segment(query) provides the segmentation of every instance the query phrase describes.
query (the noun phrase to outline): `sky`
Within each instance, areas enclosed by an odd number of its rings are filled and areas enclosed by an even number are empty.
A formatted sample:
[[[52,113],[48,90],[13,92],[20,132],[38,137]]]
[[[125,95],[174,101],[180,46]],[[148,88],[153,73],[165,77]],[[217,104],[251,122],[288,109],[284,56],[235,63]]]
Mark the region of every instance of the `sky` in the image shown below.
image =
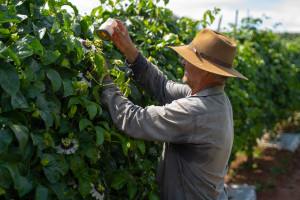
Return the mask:
[[[285,33],[283,32],[300,33],[300,0],[226,0],[209,0],[205,1],[199,0],[170,0],[166,7],[173,11],[174,14],[180,17],[184,16],[196,20],[201,20],[205,11],[212,10],[216,7],[221,9],[213,24],[208,27],[216,31],[219,21],[222,15],[221,25],[221,29],[229,28],[228,23],[235,23],[236,13],[238,9],[238,27],[241,23],[240,20],[248,16],[263,19],[263,24],[258,28],[263,29],[270,29],[276,32]],[[78,8],[80,14],[84,15],[85,13],[90,14],[92,9],[100,5],[100,0],[68,0]],[[159,5],[164,6],[163,0]],[[281,24],[275,27],[279,22]]]

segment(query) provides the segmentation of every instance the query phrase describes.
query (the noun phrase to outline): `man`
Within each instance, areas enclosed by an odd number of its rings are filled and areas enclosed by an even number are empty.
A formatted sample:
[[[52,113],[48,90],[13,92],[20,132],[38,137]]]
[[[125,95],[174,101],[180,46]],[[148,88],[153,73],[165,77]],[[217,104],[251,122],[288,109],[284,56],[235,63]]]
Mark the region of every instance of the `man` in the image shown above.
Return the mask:
[[[118,87],[112,84],[104,87],[101,99],[103,104],[107,106],[113,120],[117,127],[132,137],[147,140],[164,142],[164,149],[157,174],[157,183],[161,192],[161,199],[172,200],[227,199],[227,194],[224,185],[225,176],[227,172],[227,165],[233,142],[233,121],[231,104],[224,92],[224,85],[227,77],[238,77],[248,79],[232,68],[237,43],[224,35],[207,29],[202,30],[189,45],[180,47],[170,47],[183,57],[182,63],[186,71],[183,78],[184,85],[167,80],[161,71],[142,56],[132,42],[124,25],[118,19],[112,39],[114,43],[127,58],[127,65],[132,68],[135,80],[165,106],[151,106],[144,108],[135,105],[122,95]],[[114,82],[107,75],[102,83],[107,84]]]

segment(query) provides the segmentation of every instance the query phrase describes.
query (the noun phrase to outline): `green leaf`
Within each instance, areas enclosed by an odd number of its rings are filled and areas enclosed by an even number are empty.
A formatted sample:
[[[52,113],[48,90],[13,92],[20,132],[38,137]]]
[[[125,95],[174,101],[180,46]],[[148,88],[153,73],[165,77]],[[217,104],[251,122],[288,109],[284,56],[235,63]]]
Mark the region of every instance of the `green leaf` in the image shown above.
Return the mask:
[[[16,94],[19,89],[20,85],[20,81],[18,73],[15,71],[14,67],[10,64],[5,62],[1,62],[0,65],[0,84],[4,91],[12,95]],[[10,83],[15,83],[13,84]]]
[[[95,100],[98,104],[102,104],[101,103],[100,97],[99,90],[101,86],[102,85],[96,85],[93,89],[93,96]]]
[[[105,72],[104,61],[103,57],[99,54],[95,52],[94,54],[95,56],[95,62],[94,60],[95,67],[94,69],[97,73],[99,78],[102,77]]]
[[[144,154],[146,149],[145,145],[143,140],[134,140],[134,141],[136,144],[141,153]]]
[[[79,23],[75,22],[70,28],[74,33],[74,35],[78,37],[79,36],[81,35],[81,27]]]
[[[1,162],[0,165],[0,187],[3,187],[5,189],[9,189],[10,185],[12,181],[12,178],[9,171],[6,167],[2,166],[1,167]]]
[[[78,178],[79,184],[79,188],[78,186],[79,191],[83,198],[85,198],[90,192],[91,186],[89,180],[85,178],[80,178],[79,180]]]
[[[47,146],[45,140],[45,138],[43,132],[45,131],[35,131],[30,133],[33,143],[33,146],[38,146],[39,149],[42,150],[46,148]]]
[[[79,123],[79,127],[80,131],[84,130],[87,126],[93,126],[92,122],[90,120],[86,119],[81,119]]]
[[[128,151],[130,146],[130,141],[126,138],[122,138],[122,147],[124,155],[127,156],[128,155]]]
[[[64,191],[65,187],[64,189],[64,184],[63,184],[59,182],[53,184],[49,184],[49,187],[53,190],[56,195],[58,199],[59,200],[63,200],[64,198]]]
[[[64,11],[63,17],[64,19],[65,29],[68,30],[70,29],[72,22],[72,17],[69,13],[65,12]]]
[[[44,50],[44,53],[41,59],[43,65],[49,65],[55,62],[58,57],[58,55],[54,52],[50,50]]]
[[[30,44],[33,49],[34,53],[40,55],[40,56],[43,55],[43,48],[39,40],[36,38],[29,35],[28,35],[21,40],[25,42],[25,43]]]
[[[56,164],[55,166],[57,170],[62,174],[60,175],[65,175],[68,171],[69,170],[69,166],[67,162],[64,157],[65,156],[59,155],[55,155],[56,160]]]
[[[98,11],[99,11],[98,14],[98,16],[101,16],[103,12],[103,10],[102,6],[97,6],[99,7],[94,8],[91,13],[91,16],[95,17],[97,12]]]
[[[75,47],[77,51],[76,50],[77,54],[77,62],[80,62],[82,58],[83,52],[81,42],[77,39],[75,39]]]
[[[150,195],[149,196],[149,200],[159,200],[160,199],[159,196],[151,191]]]
[[[20,21],[16,19],[12,18],[10,17],[12,16],[7,15],[9,14],[1,11],[0,12],[0,24],[10,22],[15,23],[19,23]],[[13,17],[15,17],[14,15]]]
[[[89,102],[86,106],[86,108],[88,112],[90,119],[91,120],[96,116],[97,112],[97,104],[93,102]]]
[[[13,131],[18,141],[19,145],[19,151],[20,153],[24,153],[27,146],[28,139],[29,135],[29,131],[27,127],[22,125],[17,125],[13,124],[15,125],[10,125],[11,130]]]
[[[44,187],[44,186],[39,184],[36,189],[35,194],[35,199],[44,200],[48,200],[50,196],[49,197],[49,192],[48,188]]]
[[[63,83],[64,93],[63,97],[67,97],[75,94],[75,89],[72,83],[69,79],[63,79]]]
[[[8,29],[0,28],[0,38],[5,38],[10,36],[10,31]]]
[[[41,7],[45,5],[46,1],[44,0],[34,0],[34,5],[37,5],[35,6]]]
[[[130,199],[133,199],[137,192],[137,185],[136,181],[132,178],[131,177],[128,181],[127,186],[127,192],[129,196]]]
[[[75,37],[72,35],[68,35],[66,39],[67,49],[67,53],[73,50],[75,46]]]
[[[69,108],[73,105],[75,105],[79,104],[83,106],[84,106],[84,101],[79,97],[73,97],[69,100],[68,104],[68,108]]]
[[[10,143],[12,142],[13,138],[12,134],[7,130],[5,129],[1,129],[0,132],[0,155],[1,153],[6,151]]]
[[[101,128],[103,127],[96,126],[95,128],[96,132],[96,145],[98,146],[102,144],[104,140],[104,136],[107,134],[105,129]]]
[[[46,177],[51,183],[54,183],[58,181],[60,177],[60,173],[61,175],[65,175],[67,172],[69,167],[66,161],[63,156],[59,155],[43,154],[41,158],[43,160],[48,158],[50,161],[47,166],[43,166],[43,170]]]
[[[82,33],[84,37],[87,37],[88,35],[89,30],[89,26],[86,19],[83,18],[79,23],[80,23]]]
[[[42,40],[45,35],[46,31],[46,27],[39,27],[32,23],[35,36],[40,40]]]
[[[5,191],[1,186],[0,188],[0,196],[5,195],[6,192]],[[2,180],[2,179],[1,178],[1,180]]]
[[[116,174],[111,184],[111,187],[117,190],[119,190],[123,188],[127,182],[130,177],[130,174],[126,171],[124,170],[120,170],[115,173]]]
[[[0,41],[0,57],[8,61],[10,61],[11,58],[14,61],[15,65],[20,66],[20,61],[18,57],[10,48],[6,47],[2,41]]]
[[[91,164],[95,164],[97,162],[98,156],[98,152],[95,146],[91,147],[93,146],[89,146],[85,148],[84,153],[87,157],[91,159],[90,162]]]
[[[50,81],[51,81],[53,92],[55,92],[60,89],[61,85],[61,78],[59,74],[54,70],[51,70],[51,69],[47,71],[46,74]]]
[[[30,107],[28,103],[26,98],[24,97],[22,93],[18,91],[18,92],[12,95],[11,98],[11,104],[13,108],[13,109],[24,108],[28,108]]]
[[[1,104],[2,104],[1,106],[2,112],[6,112],[13,111],[11,104],[11,96],[7,93],[3,92],[1,100]]]
[[[59,24],[60,23],[56,22],[52,25],[51,34],[56,33],[62,32],[61,31],[61,30],[59,26]]]
[[[50,126],[51,127],[53,124],[53,117],[48,110],[38,110],[38,112],[39,112],[42,119],[44,120],[47,131],[48,130]]]
[[[78,16],[78,10],[76,6],[75,6],[71,3],[67,1],[59,1],[58,4],[61,8],[63,5],[67,5],[71,7],[73,9],[75,16]]]
[[[70,168],[74,174],[75,174],[85,168],[85,163],[84,159],[81,156],[71,155],[69,156],[68,157],[68,162],[70,166]]]
[[[33,181],[32,180],[28,180],[28,178],[26,177],[21,176],[17,176],[16,181],[15,179],[14,187],[18,192],[19,196],[21,197],[25,195],[31,191],[33,189],[34,185]]]
[[[98,124],[102,125],[107,131],[110,131],[110,127],[108,122],[104,121],[100,121],[102,122],[98,122]]]
[[[21,41],[20,41],[18,42],[17,42],[11,46],[10,47],[11,50],[20,58],[25,58],[30,56],[33,55],[33,50],[32,46],[25,42]]]
[[[30,192],[33,188],[34,184],[32,180],[22,176],[19,173],[18,167],[17,163],[9,162],[0,162],[0,177],[3,178],[3,175],[5,176],[4,178],[7,178],[7,172],[3,171],[3,168],[5,168],[9,171],[12,181],[13,179],[14,185],[14,189],[16,189],[17,190],[20,197],[24,196],[25,195]],[[1,187],[2,181],[6,181],[5,179],[0,179],[1,180],[0,185]],[[4,188],[6,188],[5,185]]]
[[[36,81],[34,84],[30,85],[29,90],[28,88],[27,96],[30,98],[35,98],[39,96],[39,94],[40,96],[42,92],[45,91],[45,86],[44,82],[40,81]]]

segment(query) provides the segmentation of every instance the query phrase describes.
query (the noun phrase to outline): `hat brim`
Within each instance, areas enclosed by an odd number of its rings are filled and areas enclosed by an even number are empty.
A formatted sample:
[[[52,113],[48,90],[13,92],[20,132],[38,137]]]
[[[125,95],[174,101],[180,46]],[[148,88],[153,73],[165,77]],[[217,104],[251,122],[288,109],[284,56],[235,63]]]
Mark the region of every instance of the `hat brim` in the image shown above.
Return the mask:
[[[217,74],[229,77],[233,77],[240,78],[247,80],[249,79],[237,71],[233,68],[226,67],[205,59],[199,56],[198,58],[197,54],[187,45],[184,46],[176,47],[167,46],[170,48],[174,50],[175,51],[186,60],[195,66],[206,71]]]

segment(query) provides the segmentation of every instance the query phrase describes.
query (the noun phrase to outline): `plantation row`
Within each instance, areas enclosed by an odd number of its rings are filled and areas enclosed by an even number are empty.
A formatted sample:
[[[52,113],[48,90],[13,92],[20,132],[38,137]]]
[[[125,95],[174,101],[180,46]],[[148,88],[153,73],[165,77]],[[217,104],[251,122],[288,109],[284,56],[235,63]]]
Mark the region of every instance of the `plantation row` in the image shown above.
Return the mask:
[[[107,111],[100,105],[101,81],[93,79],[87,68],[94,65],[100,78],[105,75],[103,60],[99,53],[103,55],[109,63],[110,72],[115,82],[129,99],[140,106],[159,105],[156,101],[131,79],[131,71],[123,65],[124,57],[111,42],[101,41],[94,32],[108,17],[120,19],[126,26],[132,39],[143,55],[157,65],[171,80],[180,81],[184,71],[179,56],[166,46],[177,46],[190,43],[199,30],[211,24],[219,10],[207,11],[200,22],[185,18],[176,19],[170,10],[158,7],[150,0],[132,0],[127,4],[105,0],[101,0],[101,6],[95,8],[90,16],[80,16],[76,7],[66,0],[1,0],[0,11],[0,161],[0,198],[9,199],[100,199],[104,198],[115,199],[159,199],[157,186],[155,182],[155,174],[162,147],[161,143],[138,140],[127,136],[115,128]],[[237,151],[245,151],[250,155],[257,139],[267,130],[272,130],[277,123],[287,118],[294,111],[299,111],[300,81],[299,69],[300,63],[299,39],[282,39],[270,31],[257,30],[257,26],[261,23],[260,19],[247,18],[243,22],[243,26],[234,33],[225,33],[237,41],[238,49],[234,66],[239,71],[248,77],[249,81],[229,79],[225,89],[233,108],[235,128],[235,138],[233,148],[232,159]],[[71,7],[74,13],[67,13],[65,6]]]

